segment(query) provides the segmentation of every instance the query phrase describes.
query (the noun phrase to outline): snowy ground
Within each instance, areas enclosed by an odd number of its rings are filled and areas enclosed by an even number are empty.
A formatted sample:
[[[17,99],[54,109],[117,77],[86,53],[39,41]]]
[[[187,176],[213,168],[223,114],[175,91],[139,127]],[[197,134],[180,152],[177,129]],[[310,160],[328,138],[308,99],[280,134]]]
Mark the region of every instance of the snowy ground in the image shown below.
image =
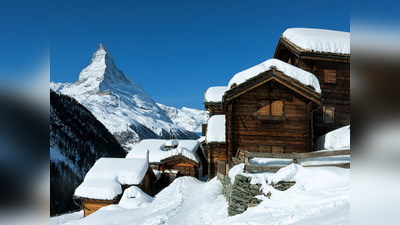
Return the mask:
[[[69,224],[79,225],[94,224],[131,224],[222,224],[343,224],[350,224],[350,170],[336,167],[305,168],[295,164],[291,164],[276,173],[267,173],[251,174],[254,180],[263,183],[262,188],[264,192],[272,192],[271,199],[260,196],[263,201],[259,206],[249,209],[242,214],[228,218],[227,210],[228,204],[221,192],[222,186],[218,180],[214,179],[207,183],[199,181],[190,177],[177,178],[171,185],[160,192],[151,203],[147,204],[140,208],[130,209],[125,209],[115,205],[105,207],[83,219],[78,219],[72,215]],[[285,192],[278,191],[267,185],[266,180],[276,182],[287,179],[296,181],[295,185]],[[243,163],[230,170],[230,177],[243,172]],[[53,217],[50,224],[62,224],[69,219],[65,216],[59,219]]]

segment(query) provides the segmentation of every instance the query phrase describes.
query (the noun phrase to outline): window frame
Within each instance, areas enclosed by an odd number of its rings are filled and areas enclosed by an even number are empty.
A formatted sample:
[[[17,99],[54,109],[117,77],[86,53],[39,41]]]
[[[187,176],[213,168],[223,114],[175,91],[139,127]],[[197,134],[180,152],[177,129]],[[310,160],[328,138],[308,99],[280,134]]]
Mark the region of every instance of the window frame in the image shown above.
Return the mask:
[[[323,109],[323,123],[326,124],[334,124],[335,122],[335,108],[333,107],[328,106],[324,106]],[[329,116],[328,112],[331,112],[331,116],[330,114],[331,119],[329,121],[327,118],[328,114]]]

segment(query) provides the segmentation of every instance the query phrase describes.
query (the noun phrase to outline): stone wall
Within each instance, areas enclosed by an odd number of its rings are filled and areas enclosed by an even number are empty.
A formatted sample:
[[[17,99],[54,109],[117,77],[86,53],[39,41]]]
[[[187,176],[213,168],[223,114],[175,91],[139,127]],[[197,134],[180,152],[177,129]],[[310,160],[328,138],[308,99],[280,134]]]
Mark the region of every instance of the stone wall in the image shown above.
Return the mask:
[[[254,207],[260,204],[261,200],[258,199],[254,196],[259,195],[263,195],[270,198],[271,194],[270,192],[266,194],[261,191],[260,192],[261,184],[250,184],[252,178],[237,174],[235,178],[234,184],[231,183],[231,179],[229,177],[219,173],[217,175],[223,186],[222,192],[229,204],[228,208],[228,212],[229,216],[232,216],[243,213],[245,211],[250,207]],[[284,191],[286,190],[295,184],[295,182],[290,182],[282,181],[275,184],[273,183],[270,184],[271,186],[280,191]]]

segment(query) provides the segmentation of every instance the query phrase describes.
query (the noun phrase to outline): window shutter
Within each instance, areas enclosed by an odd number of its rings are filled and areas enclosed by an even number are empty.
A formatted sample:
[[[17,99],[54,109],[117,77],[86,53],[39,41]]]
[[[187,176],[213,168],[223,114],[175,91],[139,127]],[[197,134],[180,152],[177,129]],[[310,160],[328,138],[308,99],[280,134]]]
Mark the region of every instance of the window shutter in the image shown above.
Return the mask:
[[[271,107],[270,105],[270,101],[268,100],[260,100],[259,102],[259,106],[258,115],[270,115],[270,110],[271,112],[270,108]]]
[[[271,115],[276,116],[282,116],[284,115],[283,110],[283,101],[273,101],[272,104],[271,108],[272,110]]]
[[[327,83],[336,83],[336,70],[324,70],[324,82]]]
[[[284,153],[284,146],[272,146],[272,153]]]

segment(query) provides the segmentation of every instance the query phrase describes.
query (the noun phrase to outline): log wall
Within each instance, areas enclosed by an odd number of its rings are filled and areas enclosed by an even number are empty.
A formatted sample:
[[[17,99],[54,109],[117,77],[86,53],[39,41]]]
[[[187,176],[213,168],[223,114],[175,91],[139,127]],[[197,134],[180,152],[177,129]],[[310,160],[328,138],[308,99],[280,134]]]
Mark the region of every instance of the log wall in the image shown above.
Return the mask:
[[[217,174],[218,168],[218,161],[226,161],[228,156],[227,151],[227,145],[224,143],[210,143],[206,145],[204,149],[206,153],[208,162],[208,175],[209,179],[210,179],[214,178]]]
[[[266,146],[284,146],[284,153],[303,152],[308,152],[310,148],[310,105],[308,100],[280,84],[276,82],[271,93],[269,83],[266,83],[234,99],[228,104],[226,115],[226,124],[228,148],[228,157],[235,156],[238,148],[252,152],[259,152],[260,149],[265,149]],[[284,121],[262,121],[257,118],[258,104],[259,100],[284,100]]]
[[[297,57],[284,45],[280,45],[280,49],[279,54],[274,56],[274,57],[314,74],[318,78],[322,93],[322,106],[314,112],[313,125],[314,123],[314,136],[317,137],[333,130],[350,124],[350,59],[344,59],[340,60],[327,58],[304,56]],[[324,123],[323,118],[323,106],[330,107],[334,107],[334,123]],[[325,83],[324,70],[336,70],[336,83]]]

